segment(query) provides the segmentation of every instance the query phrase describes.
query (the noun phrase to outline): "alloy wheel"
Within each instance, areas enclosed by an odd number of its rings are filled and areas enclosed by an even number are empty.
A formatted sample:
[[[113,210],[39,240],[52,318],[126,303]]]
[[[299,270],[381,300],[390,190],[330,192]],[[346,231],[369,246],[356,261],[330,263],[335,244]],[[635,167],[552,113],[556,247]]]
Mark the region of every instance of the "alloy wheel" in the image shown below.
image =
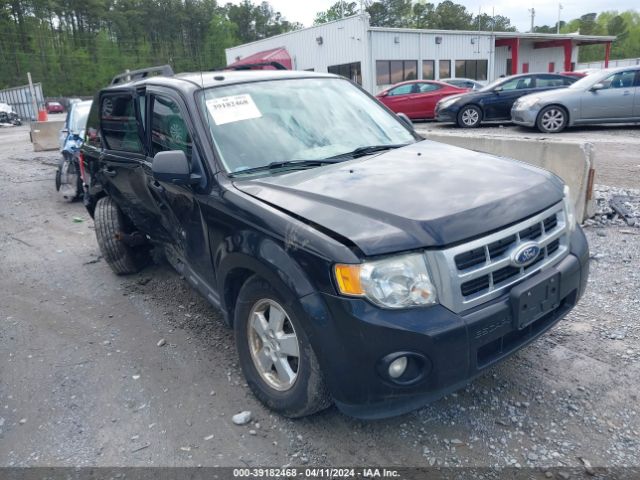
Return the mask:
[[[272,388],[279,391],[286,391],[292,388],[298,376],[300,351],[299,341],[292,323],[283,307],[273,300],[269,299],[258,300],[251,310],[248,325],[248,338],[250,354],[257,371],[263,380]]]
[[[564,112],[557,108],[553,108],[544,112],[541,118],[541,124],[546,131],[553,132],[560,130],[564,124],[565,119]]]
[[[479,119],[479,112],[475,109],[469,108],[464,110],[462,114],[462,122],[467,126],[474,126],[478,123]]]

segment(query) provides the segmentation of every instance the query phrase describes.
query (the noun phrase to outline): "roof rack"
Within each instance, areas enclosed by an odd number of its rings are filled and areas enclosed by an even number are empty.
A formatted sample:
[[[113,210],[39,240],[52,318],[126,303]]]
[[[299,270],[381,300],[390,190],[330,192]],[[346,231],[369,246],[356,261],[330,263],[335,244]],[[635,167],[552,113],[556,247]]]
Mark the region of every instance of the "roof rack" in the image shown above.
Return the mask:
[[[245,64],[235,66],[231,66],[225,67],[221,70],[250,70],[256,67],[270,66],[277,70],[288,70],[285,66],[278,62],[274,61],[270,62],[265,62]]]
[[[115,76],[111,81],[111,85],[126,83],[130,81],[142,79],[153,76],[173,76],[174,72],[171,66],[167,64],[167,65],[158,66],[128,71]]]

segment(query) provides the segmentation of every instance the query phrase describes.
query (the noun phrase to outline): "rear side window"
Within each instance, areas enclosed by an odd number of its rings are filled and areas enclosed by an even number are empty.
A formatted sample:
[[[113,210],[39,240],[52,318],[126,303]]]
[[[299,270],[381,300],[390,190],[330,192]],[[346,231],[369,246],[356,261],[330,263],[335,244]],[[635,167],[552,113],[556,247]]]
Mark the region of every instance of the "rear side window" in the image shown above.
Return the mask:
[[[102,148],[102,141],[100,131],[99,102],[97,95],[92,104],[87,121],[84,143],[95,148]]]
[[[177,104],[169,98],[161,96],[153,96],[151,127],[151,144],[152,156],[163,151],[180,150],[184,151],[189,161],[191,161],[192,147],[192,142],[186,124]]]
[[[566,82],[565,83],[565,79],[561,77],[549,76],[541,76],[536,79],[536,88],[540,88],[561,87],[570,84]]]
[[[136,153],[143,153],[142,143],[139,136],[135,110],[135,106],[132,95],[126,94],[114,94],[101,97],[100,110],[102,132],[107,149]]]
[[[420,93],[426,93],[438,90],[442,87],[436,84],[425,83],[421,83],[418,88]]]

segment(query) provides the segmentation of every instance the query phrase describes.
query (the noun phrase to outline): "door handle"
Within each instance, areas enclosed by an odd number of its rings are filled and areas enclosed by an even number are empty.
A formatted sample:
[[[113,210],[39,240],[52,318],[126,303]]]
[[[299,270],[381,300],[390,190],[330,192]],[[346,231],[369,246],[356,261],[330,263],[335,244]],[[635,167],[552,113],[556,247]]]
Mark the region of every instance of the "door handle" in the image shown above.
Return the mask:
[[[112,177],[116,176],[118,171],[109,167],[103,167],[101,171],[106,175]]]
[[[159,193],[163,193],[165,190],[163,186],[158,182],[154,180],[149,182],[149,186],[154,190]]]
[[[624,91],[623,94],[623,96],[627,96],[631,95],[631,92],[629,91]]]

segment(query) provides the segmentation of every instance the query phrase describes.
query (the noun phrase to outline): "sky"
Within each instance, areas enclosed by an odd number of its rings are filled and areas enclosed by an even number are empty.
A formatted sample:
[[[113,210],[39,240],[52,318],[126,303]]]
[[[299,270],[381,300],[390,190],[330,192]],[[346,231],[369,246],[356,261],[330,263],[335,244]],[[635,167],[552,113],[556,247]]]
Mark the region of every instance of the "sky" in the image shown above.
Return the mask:
[[[530,29],[531,18],[528,10],[533,7],[536,11],[535,20],[535,25],[555,25],[558,17],[558,0],[453,0],[464,5],[476,15],[481,7],[483,13],[492,14],[492,9],[496,9],[494,14],[508,16],[519,31],[526,31]],[[317,12],[328,9],[336,0],[268,0],[276,11],[280,11],[285,18],[290,21],[297,21],[306,26],[311,26]],[[562,0],[561,19],[565,21],[573,19],[590,12],[600,12],[604,10],[615,10],[622,11],[632,9],[638,9],[638,0]],[[439,0],[428,0],[432,3],[437,4]],[[236,4],[241,0],[231,0]],[[260,0],[254,0],[255,4]]]

